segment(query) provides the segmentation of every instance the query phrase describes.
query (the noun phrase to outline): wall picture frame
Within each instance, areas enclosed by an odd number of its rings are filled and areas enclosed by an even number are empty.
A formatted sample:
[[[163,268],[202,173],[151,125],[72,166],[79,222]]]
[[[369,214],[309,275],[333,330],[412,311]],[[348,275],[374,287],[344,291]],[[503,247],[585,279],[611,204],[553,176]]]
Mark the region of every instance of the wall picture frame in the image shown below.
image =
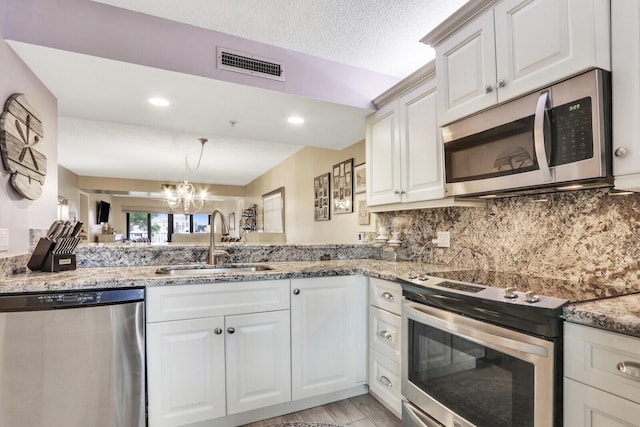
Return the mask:
[[[353,175],[354,171],[353,164],[353,158],[351,158],[333,166],[333,199],[332,203],[333,207],[333,214],[340,214],[351,213],[354,211],[353,206]]]
[[[330,183],[331,181],[329,172],[314,178],[314,221],[326,221],[330,220]]]
[[[366,163],[361,164],[354,167],[354,194],[360,194],[366,192]]]

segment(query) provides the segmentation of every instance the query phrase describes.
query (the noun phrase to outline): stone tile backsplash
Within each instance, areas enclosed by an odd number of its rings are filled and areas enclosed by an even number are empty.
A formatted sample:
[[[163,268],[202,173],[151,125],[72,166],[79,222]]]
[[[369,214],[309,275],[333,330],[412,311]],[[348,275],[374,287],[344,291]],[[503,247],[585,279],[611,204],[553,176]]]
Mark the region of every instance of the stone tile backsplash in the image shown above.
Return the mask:
[[[640,194],[614,196],[607,189],[602,189],[488,200],[485,208],[463,208],[459,207],[378,213],[378,224],[392,230],[401,230],[403,243],[397,252],[398,258],[458,266],[525,273],[534,275],[584,281],[595,281],[618,287],[637,287],[640,292]],[[451,232],[451,248],[437,248],[431,242],[437,231]],[[392,248],[384,247],[384,259],[393,256]]]

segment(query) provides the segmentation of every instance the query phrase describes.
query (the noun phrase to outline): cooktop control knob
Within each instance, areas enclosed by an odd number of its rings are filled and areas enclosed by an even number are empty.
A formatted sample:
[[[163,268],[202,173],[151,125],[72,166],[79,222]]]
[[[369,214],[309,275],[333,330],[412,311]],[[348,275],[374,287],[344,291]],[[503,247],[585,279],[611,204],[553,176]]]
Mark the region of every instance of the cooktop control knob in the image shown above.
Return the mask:
[[[504,289],[504,298],[513,299],[517,298],[518,295],[516,293],[516,288],[512,287],[508,287]]]
[[[540,298],[532,291],[526,291],[524,295],[524,300],[529,303],[535,303],[540,301]]]

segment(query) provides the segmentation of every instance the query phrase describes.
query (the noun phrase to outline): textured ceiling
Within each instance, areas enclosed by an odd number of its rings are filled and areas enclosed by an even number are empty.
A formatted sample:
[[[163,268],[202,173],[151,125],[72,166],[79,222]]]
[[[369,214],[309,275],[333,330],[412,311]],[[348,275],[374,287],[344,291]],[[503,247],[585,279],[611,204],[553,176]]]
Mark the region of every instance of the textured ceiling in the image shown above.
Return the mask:
[[[202,166],[192,180],[203,183],[245,185],[301,148],[300,144],[339,149],[364,139],[364,118],[372,111],[368,108],[357,108],[279,92],[56,49],[13,40],[10,45],[58,99],[60,119],[58,129],[59,163],[79,175],[174,181],[182,180],[185,154],[191,159],[197,158],[200,137],[208,138]],[[93,0],[59,0],[61,5],[82,1],[96,9],[105,8],[101,3],[150,19],[149,15],[195,26],[400,78],[405,77],[432,59],[434,52],[417,41],[463,4],[463,0]],[[148,106],[146,99],[159,93],[171,99],[172,106],[164,111]],[[291,113],[305,116],[306,123],[298,128],[284,122]],[[229,124],[230,119],[239,122],[233,129]]]
[[[179,0],[99,0],[99,2],[197,26],[237,36],[402,78],[414,71],[434,58],[433,50],[418,41],[426,34],[466,2],[466,0]]]

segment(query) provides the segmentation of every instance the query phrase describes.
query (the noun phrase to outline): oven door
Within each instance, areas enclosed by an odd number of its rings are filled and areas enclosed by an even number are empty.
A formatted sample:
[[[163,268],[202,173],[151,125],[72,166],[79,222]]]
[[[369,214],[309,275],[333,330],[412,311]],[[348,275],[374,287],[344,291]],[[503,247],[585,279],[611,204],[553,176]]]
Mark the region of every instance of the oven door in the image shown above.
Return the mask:
[[[404,301],[402,311],[402,395],[431,417],[447,427],[481,426],[486,427],[548,427],[554,425],[554,362],[554,342],[548,341],[415,302]]]
[[[549,110],[549,91],[545,90],[512,101],[442,128],[445,159],[445,193],[449,196],[479,194],[537,186],[548,185],[554,182],[553,171],[550,167],[551,145]]]

